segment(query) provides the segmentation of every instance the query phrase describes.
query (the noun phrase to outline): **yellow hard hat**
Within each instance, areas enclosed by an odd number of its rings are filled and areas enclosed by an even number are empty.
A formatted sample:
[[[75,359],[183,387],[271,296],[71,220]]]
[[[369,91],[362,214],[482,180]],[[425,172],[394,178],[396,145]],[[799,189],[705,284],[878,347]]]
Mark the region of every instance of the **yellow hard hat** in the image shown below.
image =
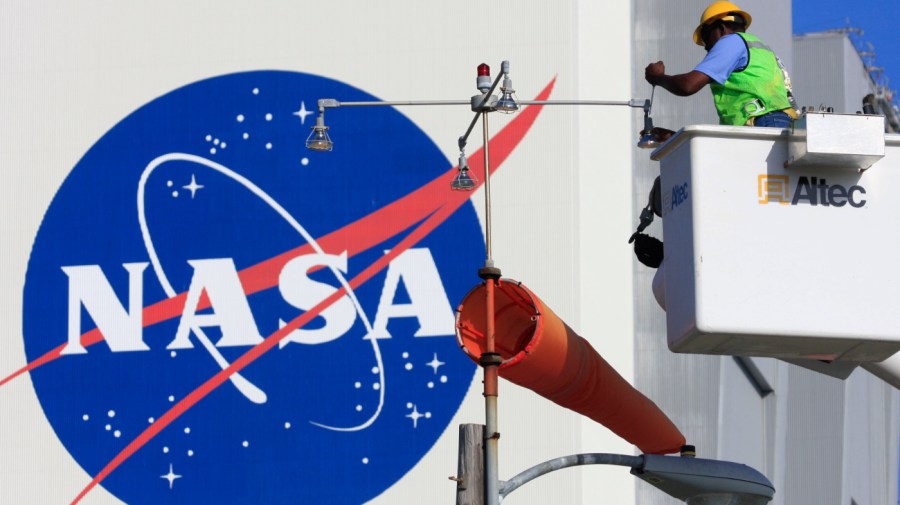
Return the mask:
[[[738,14],[742,16],[746,22],[745,28],[750,26],[752,19],[750,14],[742,10],[732,2],[724,1],[716,1],[709,5],[701,14],[700,23],[695,30],[693,35],[693,39],[696,44],[703,46],[704,43],[700,36],[703,27],[708,24],[718,20],[733,21],[734,17],[733,14]]]

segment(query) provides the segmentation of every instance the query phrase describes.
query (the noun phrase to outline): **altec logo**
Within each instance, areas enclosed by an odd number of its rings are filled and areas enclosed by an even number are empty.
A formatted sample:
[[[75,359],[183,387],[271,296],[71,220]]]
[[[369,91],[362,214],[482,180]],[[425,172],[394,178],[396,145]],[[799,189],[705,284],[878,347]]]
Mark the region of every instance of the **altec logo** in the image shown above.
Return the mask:
[[[858,185],[845,186],[840,184],[829,184],[825,178],[802,176],[796,176],[796,185],[792,188],[789,175],[777,175],[759,174],[758,179],[757,191],[760,204],[777,203],[784,205],[796,205],[803,204],[815,206],[825,206],[842,207],[846,205],[855,208],[865,207],[866,202],[865,195],[867,189]]]
[[[688,182],[684,182],[684,183],[673,186],[671,190],[662,194],[662,211],[664,216],[666,215],[688,201],[690,194],[690,187]]]
[[[689,185],[686,181],[683,184],[673,187],[671,194],[671,210],[675,209],[682,204],[686,202],[689,197]]]
[[[312,75],[286,72],[248,72],[199,81],[156,99],[117,124],[92,147],[72,170],[48,209],[31,252],[24,291],[23,328],[28,365],[0,382],[0,386],[29,372],[46,417],[72,457],[93,477],[73,500],[77,502],[99,484],[126,503],[362,503],[382,493],[418,462],[444,431],[470,385],[476,367],[459,350],[454,337],[453,305],[477,282],[476,271],[484,256],[484,240],[468,194],[448,191],[454,170],[429,138],[396,110],[382,107],[336,114],[330,118],[340,148],[325,155],[304,150],[315,99],[330,96],[357,102],[376,98],[345,84]],[[499,166],[533,122],[540,108],[526,108],[493,138],[494,166]],[[404,149],[383,149],[397,138],[404,138]],[[538,98],[548,97],[551,83]]]

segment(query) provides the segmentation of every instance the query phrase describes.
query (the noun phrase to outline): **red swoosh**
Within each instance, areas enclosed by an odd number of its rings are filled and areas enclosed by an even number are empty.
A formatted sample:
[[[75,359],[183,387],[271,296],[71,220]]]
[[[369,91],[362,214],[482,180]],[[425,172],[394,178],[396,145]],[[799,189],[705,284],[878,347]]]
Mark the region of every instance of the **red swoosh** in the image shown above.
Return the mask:
[[[396,257],[420,241],[441,224],[471,197],[468,193],[450,192],[445,186],[457,167],[453,167],[444,174],[410,194],[347,226],[323,237],[319,242],[324,250],[335,244],[340,245],[347,244],[348,256],[364,251],[405,230],[424,217],[428,216],[391,250],[348,282],[352,289],[357,288],[383,269]],[[302,327],[328,307],[348,293],[343,287],[315,306],[266,338],[209,379],[173,406],[132,441],[101,470],[73,501],[73,505],[81,501],[87,493],[170,424],[235,374],[269,351],[294,330]],[[495,171],[522,139],[535,120],[542,106],[531,106],[526,108],[490,141],[493,164],[491,171]],[[275,286],[279,272],[285,263],[292,258],[312,250],[308,245],[284,253],[242,271],[241,277],[246,295]],[[171,298],[144,308],[145,326],[181,315],[185,294]],[[0,386],[18,375],[59,357],[62,345],[2,381]],[[476,173],[480,171],[484,181],[484,167],[480,150],[471,157],[470,168]],[[82,336],[83,346],[92,345],[103,338],[98,331],[94,330]],[[555,77],[535,99],[544,101],[549,95],[555,82]]]

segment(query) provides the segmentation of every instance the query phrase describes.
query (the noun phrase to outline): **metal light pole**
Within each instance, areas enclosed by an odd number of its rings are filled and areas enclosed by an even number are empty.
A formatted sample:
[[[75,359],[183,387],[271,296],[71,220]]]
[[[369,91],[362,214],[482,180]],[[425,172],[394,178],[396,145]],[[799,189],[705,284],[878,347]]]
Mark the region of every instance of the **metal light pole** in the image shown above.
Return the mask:
[[[479,269],[478,274],[486,284],[486,295],[485,299],[487,319],[485,352],[480,356],[479,363],[484,369],[483,393],[485,402],[484,457],[484,505],[498,505],[500,500],[499,487],[499,441],[498,412],[499,367],[502,362],[502,356],[496,352],[495,344],[494,292],[502,272],[494,265],[492,253],[491,199],[488,113],[494,110],[496,99],[492,94],[502,77],[508,75],[509,63],[505,60],[502,65],[502,71],[489,87],[485,85],[490,81],[489,67],[485,64],[478,65],[478,86],[482,94],[471,98],[472,109],[476,113],[467,130],[458,142],[460,149],[464,149],[469,135],[480,116],[482,121],[485,203],[485,221],[486,255],[483,267]]]

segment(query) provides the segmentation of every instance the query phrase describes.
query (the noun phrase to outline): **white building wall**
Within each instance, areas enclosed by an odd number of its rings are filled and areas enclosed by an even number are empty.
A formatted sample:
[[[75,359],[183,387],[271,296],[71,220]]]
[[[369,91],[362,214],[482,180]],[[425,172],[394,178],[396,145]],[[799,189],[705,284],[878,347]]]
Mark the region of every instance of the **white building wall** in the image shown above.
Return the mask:
[[[633,298],[632,287],[633,263],[631,251],[618,245],[631,233],[630,215],[634,204],[631,193],[631,147],[635,141],[635,132],[626,127],[641,112],[623,107],[591,107],[575,108],[577,121],[578,183],[578,311],[579,330],[619,373],[633,384],[635,343],[632,324]],[[616,100],[645,97],[646,94],[631,95],[634,74],[628,71],[631,65],[632,35],[631,7],[628,2],[602,2],[578,1],[576,10],[577,24],[576,67],[578,75],[578,98],[585,100]],[[587,467],[582,472],[582,503],[633,503],[635,498],[635,488],[621,468]],[[577,452],[603,452],[634,454],[635,448],[596,423],[582,417],[580,421],[581,445]]]

